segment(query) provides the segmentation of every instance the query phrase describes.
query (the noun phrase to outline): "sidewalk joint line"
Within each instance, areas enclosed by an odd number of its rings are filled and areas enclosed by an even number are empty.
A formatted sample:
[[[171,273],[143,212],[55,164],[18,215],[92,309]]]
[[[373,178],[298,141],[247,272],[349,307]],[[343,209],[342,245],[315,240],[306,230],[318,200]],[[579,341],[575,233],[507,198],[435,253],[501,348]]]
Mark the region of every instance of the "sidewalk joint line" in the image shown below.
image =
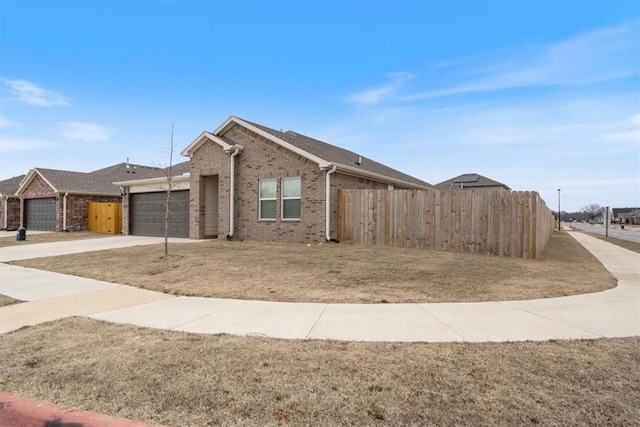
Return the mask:
[[[428,310],[426,306],[429,303],[416,303],[421,309],[432,317],[437,321],[448,329],[456,335],[461,338],[463,342],[466,341],[464,336],[459,333],[449,325],[440,319],[433,313]]]
[[[326,310],[330,304],[327,303],[322,310],[318,316],[316,320],[309,330],[304,339],[306,340],[310,339],[309,337],[319,322],[323,315]]]

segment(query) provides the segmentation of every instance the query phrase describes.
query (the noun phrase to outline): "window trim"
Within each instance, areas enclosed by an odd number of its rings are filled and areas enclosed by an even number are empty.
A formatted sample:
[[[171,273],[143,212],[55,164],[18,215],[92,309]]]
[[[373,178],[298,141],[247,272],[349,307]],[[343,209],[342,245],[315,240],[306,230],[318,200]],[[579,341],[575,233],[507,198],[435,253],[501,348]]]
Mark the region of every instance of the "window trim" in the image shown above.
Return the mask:
[[[278,218],[278,178],[269,178],[265,179],[259,179],[258,194],[259,203],[258,210],[258,219],[261,221],[276,221]],[[275,201],[275,213],[273,217],[262,218],[262,201]],[[275,197],[271,198],[262,198],[262,182],[275,182]]]
[[[296,177],[286,177],[281,179],[281,198],[280,196],[281,204],[281,220],[286,221],[300,221],[302,214],[302,202],[301,204],[302,196],[301,198],[302,192],[302,180],[300,176]],[[286,200],[300,200],[300,211],[298,217],[294,218],[284,218],[285,212],[284,205]],[[290,180],[298,180],[299,184],[299,192],[298,196],[294,197],[285,197],[284,192],[284,182]]]

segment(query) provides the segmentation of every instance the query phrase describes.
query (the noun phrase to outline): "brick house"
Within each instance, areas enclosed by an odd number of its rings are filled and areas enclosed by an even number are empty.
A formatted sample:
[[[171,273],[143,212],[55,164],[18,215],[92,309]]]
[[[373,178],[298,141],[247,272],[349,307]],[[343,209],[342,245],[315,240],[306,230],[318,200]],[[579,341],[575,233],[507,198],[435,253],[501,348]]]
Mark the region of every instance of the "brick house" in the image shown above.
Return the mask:
[[[291,131],[282,132],[232,116],[212,132],[204,131],[181,154],[190,158],[190,212],[189,237],[195,239],[211,237],[258,240],[321,241],[333,239],[337,232],[337,192],[338,188],[359,189],[432,189],[430,184],[352,152]]]
[[[31,169],[21,182],[15,194],[19,199],[19,224],[30,230],[57,231],[86,230],[88,223],[88,202],[121,203],[121,189],[112,182],[133,176],[142,177],[159,174],[159,169],[136,165],[132,165],[126,162],[88,173],[40,168]]]
[[[122,198],[122,234],[129,235],[164,236],[164,229],[166,202],[169,172],[168,168],[158,170],[158,172],[142,179],[132,177],[128,179],[114,182],[121,190]],[[189,177],[190,166],[188,161],[171,166],[171,191],[168,236],[173,237],[189,237],[189,188],[190,184]]]
[[[20,198],[16,194],[17,191],[21,183],[25,177],[25,175],[21,175],[19,176],[0,181],[0,229],[5,230],[16,230],[20,225]]]
[[[476,173],[466,173],[444,181],[435,185],[435,188],[442,191],[458,191],[462,190],[471,191],[509,191],[512,189],[504,184]]]

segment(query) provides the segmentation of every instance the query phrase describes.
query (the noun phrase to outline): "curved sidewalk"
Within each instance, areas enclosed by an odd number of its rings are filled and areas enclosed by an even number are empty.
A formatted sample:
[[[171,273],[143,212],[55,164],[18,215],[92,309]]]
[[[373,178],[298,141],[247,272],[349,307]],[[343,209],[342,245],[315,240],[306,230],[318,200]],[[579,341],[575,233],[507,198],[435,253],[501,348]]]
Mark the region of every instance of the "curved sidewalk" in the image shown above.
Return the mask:
[[[617,288],[597,293],[537,300],[466,303],[406,304],[346,304],[290,303],[173,296],[132,287],[2,264],[0,268],[0,293],[30,302],[0,308],[0,334],[25,326],[70,316],[83,316],[106,321],[156,328],[207,334],[253,335],[293,339],[326,339],[364,341],[428,342],[490,342],[640,336],[640,255],[582,233],[570,234],[597,257],[619,281]],[[152,238],[142,242],[127,237],[109,238],[119,247],[160,242]],[[9,247],[0,250],[0,260],[17,259]],[[64,242],[65,250],[82,245],[81,241]],[[105,249],[107,239],[94,239],[106,241],[92,245]],[[36,250],[29,250],[30,257],[39,256]]]

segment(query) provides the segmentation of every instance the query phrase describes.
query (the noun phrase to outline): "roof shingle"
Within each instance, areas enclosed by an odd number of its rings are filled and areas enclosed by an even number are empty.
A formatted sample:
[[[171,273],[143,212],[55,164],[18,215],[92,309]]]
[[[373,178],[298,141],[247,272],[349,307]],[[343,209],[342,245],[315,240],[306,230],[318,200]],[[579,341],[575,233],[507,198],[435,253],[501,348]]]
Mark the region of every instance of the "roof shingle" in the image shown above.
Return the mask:
[[[367,172],[377,174],[422,187],[434,187],[430,184],[380,163],[350,151],[307,136],[290,130],[283,132],[275,130],[259,124],[241,119],[244,121],[260,129],[269,134],[330,163],[336,163],[352,167]]]

